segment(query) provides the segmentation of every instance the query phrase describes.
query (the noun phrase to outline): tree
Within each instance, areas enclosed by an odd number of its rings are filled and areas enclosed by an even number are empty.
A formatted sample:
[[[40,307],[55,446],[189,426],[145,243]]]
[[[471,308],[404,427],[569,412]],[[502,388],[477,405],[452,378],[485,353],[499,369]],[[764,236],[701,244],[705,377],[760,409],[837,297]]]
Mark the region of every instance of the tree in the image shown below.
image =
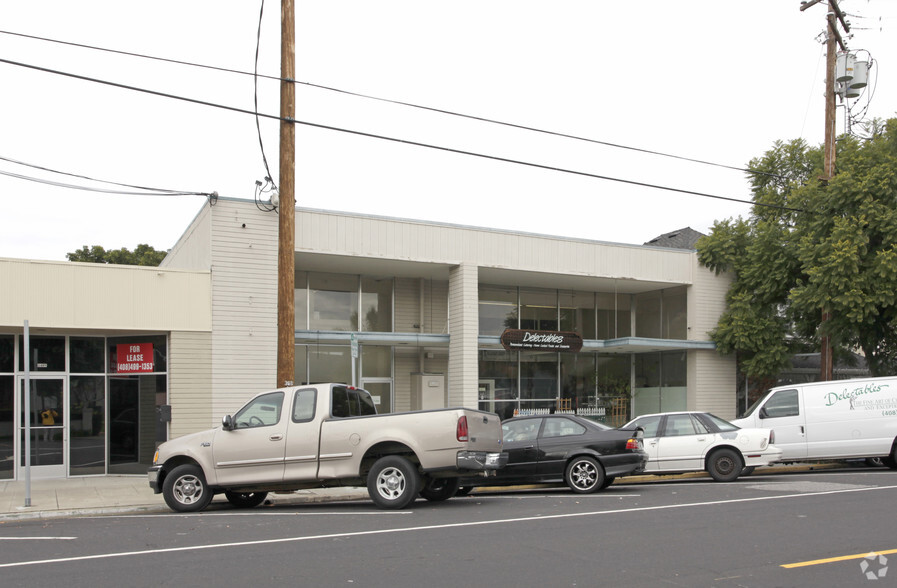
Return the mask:
[[[868,141],[844,136],[838,141],[838,174],[829,182],[822,181],[822,149],[808,147],[804,141],[778,142],[763,157],[752,160],[750,178],[754,204],[749,219],[729,219],[715,223],[710,234],[697,241],[699,262],[718,273],[728,271],[735,277],[727,294],[727,308],[711,335],[721,353],[738,352],[743,371],[753,379],[773,376],[786,366],[792,353],[806,346],[818,350],[821,335],[831,336],[836,355],[857,348],[862,350],[873,375],[893,373],[897,367],[897,118],[874,124],[875,133]],[[831,314],[830,320],[822,321],[823,308]]]
[[[146,244],[139,244],[133,252],[125,248],[106,251],[103,247],[96,245],[89,247],[85,245],[81,249],[74,252],[67,253],[66,256],[69,261],[95,263],[150,266],[158,266],[167,254],[167,251],[158,251]]]

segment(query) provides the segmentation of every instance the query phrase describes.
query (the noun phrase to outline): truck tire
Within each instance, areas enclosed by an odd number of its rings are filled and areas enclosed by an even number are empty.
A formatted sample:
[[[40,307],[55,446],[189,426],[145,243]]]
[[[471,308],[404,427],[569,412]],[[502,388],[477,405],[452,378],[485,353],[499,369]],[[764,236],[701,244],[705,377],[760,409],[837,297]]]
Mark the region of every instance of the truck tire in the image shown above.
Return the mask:
[[[716,482],[730,482],[736,480],[739,476],[744,468],[743,461],[739,453],[731,449],[723,448],[715,451],[708,457],[707,464],[707,471]]]
[[[380,458],[374,464],[367,477],[367,485],[369,496],[378,508],[391,510],[404,508],[415,500],[420,490],[421,484],[421,477],[416,468],[410,461],[400,456],[392,455]]]
[[[605,473],[603,468],[596,459],[588,456],[579,456],[570,461],[565,472],[565,481],[572,491],[576,493],[585,494],[594,492],[605,487]]]
[[[191,464],[185,464],[176,467],[166,476],[163,485],[163,496],[166,503],[172,510],[179,512],[195,512],[203,510],[212,500],[213,493],[207,484],[201,468]]]
[[[427,500],[435,502],[448,500],[456,495],[460,486],[460,478],[425,478],[420,495]]]
[[[243,509],[253,508],[261,504],[266,498],[269,492],[239,492],[225,491],[225,495],[229,503],[237,508],[245,508]]]

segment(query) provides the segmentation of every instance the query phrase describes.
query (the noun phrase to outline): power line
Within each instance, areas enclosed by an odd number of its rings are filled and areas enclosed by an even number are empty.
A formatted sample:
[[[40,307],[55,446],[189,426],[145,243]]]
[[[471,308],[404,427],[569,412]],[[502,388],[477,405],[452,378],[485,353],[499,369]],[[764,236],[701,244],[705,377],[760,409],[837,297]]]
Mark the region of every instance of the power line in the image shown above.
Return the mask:
[[[61,71],[0,58],[0,62],[54,74],[168,98],[265,118],[285,122],[316,128],[426,148],[531,167],[535,168],[627,184],[734,202],[797,212],[807,212],[803,210],[784,206],[766,204],[738,198],[722,196],[619,178],[496,156],[475,152],[440,146],[354,130],[295,119],[284,119],[279,116],[255,112],[249,110],[161,92]]]
[[[16,160],[8,157],[0,156],[0,160],[45,171],[56,174],[68,176],[91,181],[158,193],[146,195],[171,195],[175,196],[184,195],[192,195],[211,196],[211,193],[193,192],[180,191],[148,187],[98,179],[87,176],[62,171]],[[81,187],[73,185],[57,183],[27,176],[0,171],[1,173],[22,179],[44,183],[94,191],[127,194],[144,194],[141,192],[120,192],[107,190],[95,189],[88,187]]]
[[[294,83],[331,92],[423,110],[513,128],[615,148],[632,151],[733,170],[751,174],[762,175],[784,179],[784,177],[777,174],[672,154],[559,132],[468,114],[355,92],[298,80],[289,80]],[[258,44],[256,50],[256,72],[250,72],[171,59],[64,41],[1,30],[0,34],[6,34],[66,45],[188,66],[273,80],[281,82],[285,80],[277,76],[264,75],[257,72]],[[261,27],[261,13],[260,15],[259,36]]]

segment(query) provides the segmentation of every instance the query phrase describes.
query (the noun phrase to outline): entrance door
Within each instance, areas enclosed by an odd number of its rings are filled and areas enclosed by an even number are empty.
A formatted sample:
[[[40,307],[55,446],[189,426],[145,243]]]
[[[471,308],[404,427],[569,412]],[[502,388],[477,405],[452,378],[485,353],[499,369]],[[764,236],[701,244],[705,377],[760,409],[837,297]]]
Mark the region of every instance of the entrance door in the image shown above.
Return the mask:
[[[65,397],[65,379],[61,377],[32,376],[30,378],[30,390],[29,394],[30,408],[29,414],[25,415],[25,380],[22,376],[18,378],[20,410],[17,416],[17,425],[19,429],[18,444],[17,477],[23,476],[26,461],[25,442],[25,431],[26,423],[30,423],[30,454],[31,476],[35,478],[66,477],[65,458],[68,452],[64,409],[67,405]]]
[[[361,387],[370,393],[374,401],[378,414],[383,414],[393,412],[392,393],[392,380],[389,378],[363,378]]]

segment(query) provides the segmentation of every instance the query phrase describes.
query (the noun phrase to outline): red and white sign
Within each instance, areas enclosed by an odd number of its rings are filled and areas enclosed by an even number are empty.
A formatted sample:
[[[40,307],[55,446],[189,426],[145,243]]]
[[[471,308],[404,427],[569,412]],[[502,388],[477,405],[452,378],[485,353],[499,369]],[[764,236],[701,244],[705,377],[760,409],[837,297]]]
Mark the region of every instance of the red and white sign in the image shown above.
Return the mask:
[[[117,361],[117,373],[148,373],[154,371],[154,366],[153,343],[129,343],[127,344],[118,344],[116,349]]]

